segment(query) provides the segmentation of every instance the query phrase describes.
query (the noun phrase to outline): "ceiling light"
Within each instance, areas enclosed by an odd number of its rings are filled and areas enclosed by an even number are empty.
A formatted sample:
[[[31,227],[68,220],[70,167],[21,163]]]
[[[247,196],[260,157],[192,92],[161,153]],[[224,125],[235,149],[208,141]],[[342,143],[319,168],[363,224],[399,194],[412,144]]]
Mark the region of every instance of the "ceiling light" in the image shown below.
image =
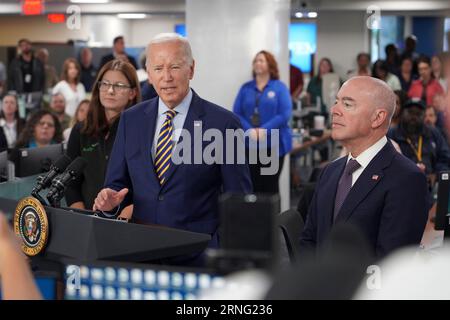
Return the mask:
[[[82,4],[104,4],[109,2],[109,0],[70,0],[71,3]]]
[[[142,19],[146,18],[146,14],[142,13],[120,13],[122,14],[117,14],[117,17],[123,19]]]

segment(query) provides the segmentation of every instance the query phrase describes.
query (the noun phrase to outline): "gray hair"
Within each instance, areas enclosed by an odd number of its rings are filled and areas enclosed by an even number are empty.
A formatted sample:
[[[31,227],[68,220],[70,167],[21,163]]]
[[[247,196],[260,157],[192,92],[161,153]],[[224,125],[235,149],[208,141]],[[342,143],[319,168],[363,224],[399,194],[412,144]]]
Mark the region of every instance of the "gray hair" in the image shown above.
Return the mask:
[[[183,47],[185,54],[186,62],[190,65],[192,65],[194,59],[193,58],[191,47],[189,41],[184,37],[176,33],[161,33],[157,35],[148,43],[146,50],[146,65],[148,64],[150,55],[151,45],[156,44],[168,42],[180,42]]]

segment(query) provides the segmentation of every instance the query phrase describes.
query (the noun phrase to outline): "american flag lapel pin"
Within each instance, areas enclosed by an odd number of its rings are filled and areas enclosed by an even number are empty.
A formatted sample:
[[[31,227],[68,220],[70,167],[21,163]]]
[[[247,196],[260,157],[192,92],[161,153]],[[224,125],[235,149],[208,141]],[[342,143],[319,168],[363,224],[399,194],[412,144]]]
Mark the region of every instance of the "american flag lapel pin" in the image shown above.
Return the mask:
[[[372,180],[377,181],[379,179],[379,175],[372,175]]]

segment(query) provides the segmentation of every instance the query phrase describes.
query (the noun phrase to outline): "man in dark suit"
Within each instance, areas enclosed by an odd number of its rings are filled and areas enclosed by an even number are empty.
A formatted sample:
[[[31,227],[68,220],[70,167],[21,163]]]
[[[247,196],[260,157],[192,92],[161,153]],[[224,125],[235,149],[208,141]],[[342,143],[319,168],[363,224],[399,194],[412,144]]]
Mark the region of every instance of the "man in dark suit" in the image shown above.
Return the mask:
[[[235,162],[223,164],[217,163],[207,164],[203,161],[177,164],[175,156],[177,149],[182,143],[186,146],[184,134],[180,137],[180,128],[191,137],[192,155],[194,159],[198,155],[194,131],[211,129],[219,130],[225,138],[225,130],[242,128],[238,118],[231,112],[200,98],[189,86],[189,82],[193,78],[195,65],[189,44],[186,39],[174,34],[161,34],[151,41],[147,49],[147,70],[149,77],[159,96],[139,104],[122,113],[115,142],[109,162],[105,183],[105,189],[101,190],[94,203],[94,210],[111,211],[115,208],[134,204],[133,219],[137,222],[157,224],[213,235],[209,247],[218,247],[217,229],[219,224],[218,215],[218,197],[221,192],[246,193],[252,191],[248,165]],[[200,140],[200,152],[210,143]],[[225,148],[222,153],[225,157]]]
[[[108,62],[115,59],[121,59],[126,61],[132,64],[135,68],[136,69],[138,69],[135,59],[131,56],[127,55],[125,52],[125,46],[124,37],[122,36],[118,36],[114,38],[113,43],[113,53],[103,56],[101,60],[100,65],[98,69],[99,70]]]
[[[396,151],[386,137],[395,105],[395,96],[392,90],[381,80],[369,77],[353,77],[344,84],[338,93],[335,105],[331,108],[332,118],[332,139],[340,141],[350,154],[335,161],[324,168],[316,188],[305,226],[300,238],[301,247],[306,252],[307,248],[314,249],[322,244],[334,226],[343,223],[355,225],[363,232],[377,257],[381,257],[400,247],[408,245],[419,245],[427,219],[427,185],[425,176],[414,163]]]

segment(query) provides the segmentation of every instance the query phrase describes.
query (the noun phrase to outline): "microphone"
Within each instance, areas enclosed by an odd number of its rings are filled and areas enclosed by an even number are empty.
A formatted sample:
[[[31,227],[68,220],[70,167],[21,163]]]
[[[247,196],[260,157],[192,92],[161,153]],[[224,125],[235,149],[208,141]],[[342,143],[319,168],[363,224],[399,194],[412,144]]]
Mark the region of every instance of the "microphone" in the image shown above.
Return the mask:
[[[79,176],[80,176],[83,170],[87,163],[85,159],[81,157],[77,157],[67,168],[65,172],[53,180],[49,191],[47,195],[47,198],[52,205],[56,206],[64,195],[65,190],[68,184],[73,181]]]
[[[63,172],[71,162],[71,158],[66,155],[62,155],[53,165],[50,166],[50,171],[46,173],[45,177],[42,175],[37,178],[37,184],[32,191],[31,194],[36,197],[36,193],[37,195],[41,190],[46,189],[51,185],[52,181],[55,177]]]

